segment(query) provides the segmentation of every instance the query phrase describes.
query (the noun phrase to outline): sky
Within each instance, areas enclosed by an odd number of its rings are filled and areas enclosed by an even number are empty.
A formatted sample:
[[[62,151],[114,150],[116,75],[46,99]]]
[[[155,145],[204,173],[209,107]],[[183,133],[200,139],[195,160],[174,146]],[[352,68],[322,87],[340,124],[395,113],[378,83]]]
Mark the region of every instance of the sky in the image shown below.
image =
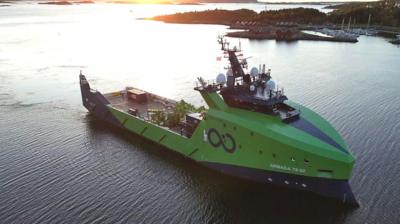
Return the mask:
[[[125,2],[146,3],[157,3],[176,2],[201,2],[214,1],[212,0],[93,0],[91,1],[100,2]],[[375,0],[257,0],[260,2],[265,2],[278,3],[283,2],[292,3],[313,2],[327,2],[325,3],[334,2],[344,2],[365,1],[377,1]],[[39,1],[65,1],[63,0],[36,0]],[[84,1],[82,0],[65,0],[70,2],[79,1]],[[13,1],[17,2],[22,0],[6,0],[9,1]],[[216,1],[224,1],[222,0],[213,0]],[[233,1],[241,1],[239,0],[231,0]],[[229,3],[230,0],[225,0]],[[247,0],[242,0],[245,1]]]
[[[378,1],[376,0],[257,0],[260,2],[265,2],[278,3],[282,2],[293,3],[312,2],[324,2],[328,3],[333,2],[359,2],[374,1]],[[136,2],[143,3],[162,2],[202,2],[202,0],[94,0],[95,1],[108,2],[112,1],[119,2]],[[210,1],[214,1],[212,0],[203,0],[205,2]],[[78,0],[69,0],[72,1],[80,1]],[[222,0],[214,0],[218,2]],[[225,1],[229,2],[229,0]],[[245,1],[247,0],[242,0]]]

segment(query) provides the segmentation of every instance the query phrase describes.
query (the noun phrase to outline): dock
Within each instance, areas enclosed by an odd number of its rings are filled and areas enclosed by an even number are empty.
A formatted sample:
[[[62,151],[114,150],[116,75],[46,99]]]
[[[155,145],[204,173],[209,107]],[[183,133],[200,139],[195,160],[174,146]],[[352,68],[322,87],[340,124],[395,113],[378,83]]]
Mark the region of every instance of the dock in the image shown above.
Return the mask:
[[[289,35],[279,35],[279,31],[278,33],[274,32],[252,32],[248,30],[243,31],[230,32],[225,36],[232,37],[241,38],[245,38],[259,40],[266,40],[289,41],[299,41],[299,40],[318,41],[342,42],[355,43],[359,41],[352,39],[347,39],[331,37],[327,37],[323,36],[309,34],[299,31],[301,30],[293,31],[280,31],[283,33],[289,33]]]

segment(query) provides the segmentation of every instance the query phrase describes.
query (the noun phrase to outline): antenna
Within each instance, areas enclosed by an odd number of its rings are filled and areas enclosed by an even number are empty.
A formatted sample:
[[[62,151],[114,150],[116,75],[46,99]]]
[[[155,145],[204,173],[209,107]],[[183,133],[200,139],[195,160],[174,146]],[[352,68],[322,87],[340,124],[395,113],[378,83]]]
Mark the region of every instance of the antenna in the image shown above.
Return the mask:
[[[241,40],[239,38],[239,51],[241,51]]]
[[[198,77],[198,80],[202,87],[204,88],[208,85],[206,83],[202,77]]]

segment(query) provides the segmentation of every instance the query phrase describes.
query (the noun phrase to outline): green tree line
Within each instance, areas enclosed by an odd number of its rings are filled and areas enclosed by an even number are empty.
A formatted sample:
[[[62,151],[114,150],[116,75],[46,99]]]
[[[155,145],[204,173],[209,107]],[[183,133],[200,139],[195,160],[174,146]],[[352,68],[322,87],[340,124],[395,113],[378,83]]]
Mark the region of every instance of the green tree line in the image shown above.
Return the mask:
[[[259,13],[248,9],[232,10],[222,10],[220,9],[179,13],[171,15],[163,15],[154,17],[151,19],[168,22],[177,23],[193,23],[216,24],[232,24],[238,21],[257,22],[264,24],[279,22],[294,22],[300,24],[319,24],[330,23],[341,24],[343,19],[349,20],[350,16],[357,24],[367,24],[369,16],[371,15],[371,25],[378,25],[400,27],[400,0],[383,0],[376,2],[346,3],[333,7],[335,10],[327,14],[316,9],[306,8],[301,8],[274,10],[263,11]]]

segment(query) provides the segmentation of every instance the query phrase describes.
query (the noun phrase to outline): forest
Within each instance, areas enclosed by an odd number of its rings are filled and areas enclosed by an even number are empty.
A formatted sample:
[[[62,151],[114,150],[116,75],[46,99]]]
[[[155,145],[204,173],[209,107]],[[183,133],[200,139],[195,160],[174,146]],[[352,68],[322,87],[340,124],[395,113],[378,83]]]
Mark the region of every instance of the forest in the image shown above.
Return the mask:
[[[222,10],[220,9],[180,13],[169,15],[162,15],[150,19],[173,23],[193,23],[230,25],[238,21],[255,22],[262,24],[281,22],[291,22],[299,24],[313,24],[315,25],[328,23],[341,24],[344,18],[347,22],[351,16],[353,23],[360,24],[367,24],[371,15],[371,25],[398,27],[400,26],[400,5],[399,1],[391,0],[382,0],[384,1],[373,2],[351,3],[346,3],[335,6],[333,11],[326,14],[316,9],[308,8],[301,8],[274,10],[269,10],[258,13],[254,11],[246,9],[234,10]]]

